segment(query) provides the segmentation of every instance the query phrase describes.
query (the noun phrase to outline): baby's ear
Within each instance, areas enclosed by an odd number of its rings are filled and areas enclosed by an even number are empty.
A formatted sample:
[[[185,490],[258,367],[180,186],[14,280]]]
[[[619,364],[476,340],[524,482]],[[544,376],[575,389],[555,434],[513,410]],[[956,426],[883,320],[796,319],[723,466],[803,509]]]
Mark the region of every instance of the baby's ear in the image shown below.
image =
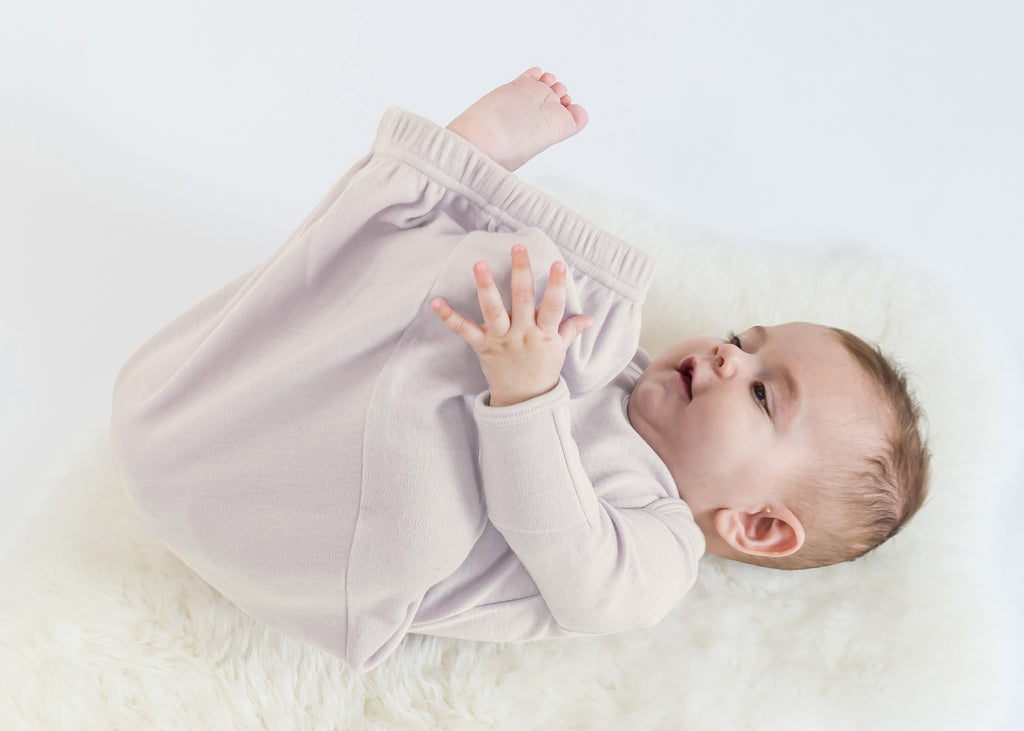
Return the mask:
[[[748,555],[770,557],[781,557],[794,553],[802,547],[805,537],[803,526],[792,511],[782,506],[775,506],[753,513],[727,508],[718,509],[714,517],[715,529],[724,541],[737,551]]]

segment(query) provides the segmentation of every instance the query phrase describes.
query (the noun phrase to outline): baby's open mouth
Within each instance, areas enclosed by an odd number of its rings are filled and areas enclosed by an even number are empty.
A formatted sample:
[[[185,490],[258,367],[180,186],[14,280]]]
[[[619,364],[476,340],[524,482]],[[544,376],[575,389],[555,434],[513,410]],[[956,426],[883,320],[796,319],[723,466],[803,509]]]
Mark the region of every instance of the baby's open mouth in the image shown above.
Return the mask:
[[[692,400],[692,377],[694,366],[694,359],[691,355],[681,363],[678,370],[688,398]]]

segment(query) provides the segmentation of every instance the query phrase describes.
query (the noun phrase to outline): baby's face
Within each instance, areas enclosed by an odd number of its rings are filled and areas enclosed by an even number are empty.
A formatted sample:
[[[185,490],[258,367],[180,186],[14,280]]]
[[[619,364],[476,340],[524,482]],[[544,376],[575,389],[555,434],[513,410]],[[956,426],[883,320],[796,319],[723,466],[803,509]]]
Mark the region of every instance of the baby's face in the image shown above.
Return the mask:
[[[683,498],[704,528],[719,507],[756,512],[778,500],[786,501],[786,486],[817,460],[849,445],[850,440],[876,428],[878,401],[867,375],[828,328],[806,323],[790,323],[766,328],[753,327],[730,340],[712,337],[690,338],[671,347],[652,362],[637,381],[628,404],[628,415],[634,428],[666,463]]]

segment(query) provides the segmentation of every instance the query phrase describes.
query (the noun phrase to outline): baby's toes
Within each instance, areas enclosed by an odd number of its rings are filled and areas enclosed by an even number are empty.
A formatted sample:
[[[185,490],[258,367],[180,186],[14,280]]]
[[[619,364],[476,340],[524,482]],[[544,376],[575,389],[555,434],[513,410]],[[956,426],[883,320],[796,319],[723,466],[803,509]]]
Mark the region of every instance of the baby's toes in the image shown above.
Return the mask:
[[[552,86],[556,81],[555,75],[549,72],[545,72],[538,80],[544,83],[549,86]]]
[[[558,97],[561,98],[567,94],[567,87],[563,83],[559,82],[552,85],[551,88],[552,92]]]

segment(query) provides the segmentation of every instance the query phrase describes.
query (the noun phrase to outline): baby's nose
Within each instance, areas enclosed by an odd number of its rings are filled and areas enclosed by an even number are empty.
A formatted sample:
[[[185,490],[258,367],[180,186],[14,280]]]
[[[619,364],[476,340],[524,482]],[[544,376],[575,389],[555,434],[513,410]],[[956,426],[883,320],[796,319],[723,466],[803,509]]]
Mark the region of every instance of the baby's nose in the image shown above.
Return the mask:
[[[735,369],[735,359],[732,352],[738,350],[729,344],[717,345],[712,349],[712,364],[715,371],[722,377],[729,377]]]

